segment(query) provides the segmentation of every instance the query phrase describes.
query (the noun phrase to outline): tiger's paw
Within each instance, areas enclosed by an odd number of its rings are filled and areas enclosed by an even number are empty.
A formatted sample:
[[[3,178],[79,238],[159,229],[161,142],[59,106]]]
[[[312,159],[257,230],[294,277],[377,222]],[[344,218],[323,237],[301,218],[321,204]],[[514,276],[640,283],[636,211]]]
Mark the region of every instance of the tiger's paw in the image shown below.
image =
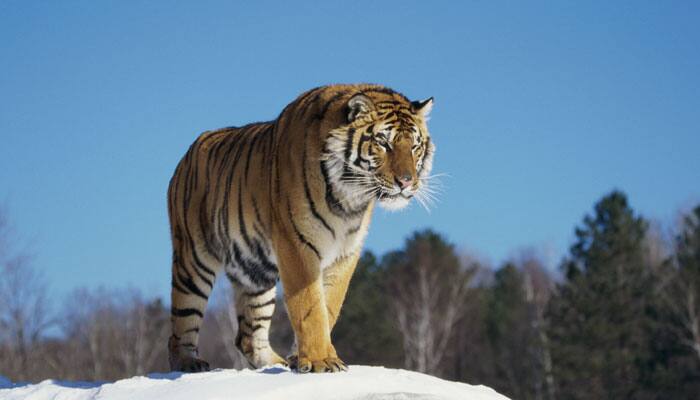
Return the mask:
[[[284,366],[288,366],[288,362],[280,356],[269,347],[265,349],[259,350],[254,353],[244,353],[249,365],[255,369],[266,367],[279,364]]]
[[[329,357],[322,360],[312,360],[308,358],[295,356],[290,356],[288,359],[291,369],[301,373],[307,373],[312,372],[316,373],[325,372],[335,372],[346,371],[349,369],[346,365],[340,358],[334,357]]]
[[[292,370],[296,370],[298,365],[298,355],[296,354],[291,354],[287,356],[286,361],[286,365]]]
[[[209,363],[201,359],[189,356],[183,356],[176,360],[171,360],[171,371],[192,372],[201,372],[210,371],[210,367]]]

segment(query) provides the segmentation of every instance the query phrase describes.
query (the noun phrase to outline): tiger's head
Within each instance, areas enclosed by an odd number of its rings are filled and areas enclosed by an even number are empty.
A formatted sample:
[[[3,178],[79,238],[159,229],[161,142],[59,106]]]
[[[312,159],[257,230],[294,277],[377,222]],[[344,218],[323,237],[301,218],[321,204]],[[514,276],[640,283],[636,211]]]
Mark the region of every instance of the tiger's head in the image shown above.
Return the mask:
[[[423,101],[411,102],[401,95],[394,93],[390,96],[373,99],[368,95],[359,93],[352,96],[347,103],[347,124],[332,131],[326,144],[324,156],[328,164],[336,173],[336,187],[348,196],[361,201],[376,199],[386,209],[397,210],[406,206],[414,196],[424,207],[431,198],[431,191],[428,184],[435,147],[430,138],[426,123],[433,104],[433,97]]]

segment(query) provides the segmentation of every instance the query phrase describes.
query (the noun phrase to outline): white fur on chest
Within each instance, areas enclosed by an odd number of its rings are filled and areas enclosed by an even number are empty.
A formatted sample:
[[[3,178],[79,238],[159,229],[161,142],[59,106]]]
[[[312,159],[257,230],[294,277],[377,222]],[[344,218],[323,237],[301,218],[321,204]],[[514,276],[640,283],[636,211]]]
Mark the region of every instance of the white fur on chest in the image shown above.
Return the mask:
[[[358,231],[348,235],[346,230],[334,240],[326,241],[324,248],[320,251],[321,257],[320,268],[323,270],[332,265],[335,261],[339,259],[361,251],[361,249],[363,242],[368,230],[368,223],[362,223]]]

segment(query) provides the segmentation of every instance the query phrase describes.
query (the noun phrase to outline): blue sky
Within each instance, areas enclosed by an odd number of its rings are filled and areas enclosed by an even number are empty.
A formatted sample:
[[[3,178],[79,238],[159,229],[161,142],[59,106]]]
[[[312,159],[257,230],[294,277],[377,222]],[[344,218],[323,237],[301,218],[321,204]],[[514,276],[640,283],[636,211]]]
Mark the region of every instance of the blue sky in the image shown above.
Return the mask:
[[[337,82],[373,82],[386,84],[414,99],[436,97],[430,128],[438,147],[434,172],[446,173],[440,203],[428,214],[416,205],[403,212],[376,214],[366,247],[379,252],[398,247],[413,229],[433,226],[457,245],[498,263],[525,247],[543,248],[554,265],[573,240],[573,228],[602,195],[616,187],[627,192],[634,207],[645,216],[671,224],[678,210],[700,202],[700,50],[699,2],[407,2],[75,2],[4,1],[0,5],[0,195],[21,235],[33,250],[35,267],[45,270],[54,291],[62,294],[78,286],[134,286],[167,297],[171,256],[165,198],[168,181],[178,161],[194,138],[204,130],[273,118],[302,91],[323,84]]]

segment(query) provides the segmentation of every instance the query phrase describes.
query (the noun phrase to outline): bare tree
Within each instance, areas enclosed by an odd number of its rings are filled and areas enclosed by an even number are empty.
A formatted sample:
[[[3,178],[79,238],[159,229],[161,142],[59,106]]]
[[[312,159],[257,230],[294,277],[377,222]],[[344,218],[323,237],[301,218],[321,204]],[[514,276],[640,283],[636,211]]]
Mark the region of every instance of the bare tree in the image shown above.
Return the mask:
[[[203,324],[201,342],[203,356],[215,366],[240,369],[249,367],[248,362],[235,345],[235,341],[238,329],[238,323],[235,308],[233,291],[228,281],[222,280],[216,286],[210,300],[209,309],[205,314],[205,320]]]
[[[114,348],[114,341],[106,337],[115,329],[114,324],[119,318],[111,303],[111,299],[114,294],[102,288],[91,291],[85,288],[78,288],[67,298],[63,320],[64,335],[68,341],[69,350],[74,356],[70,358],[70,371],[65,378],[72,379],[90,379],[94,380],[109,379],[112,375],[108,370],[114,367],[116,363],[110,362],[109,357],[110,347]]]
[[[521,252],[517,263],[524,276],[524,286],[525,298],[528,305],[528,316],[531,328],[536,338],[531,353],[535,361],[534,371],[541,371],[541,375],[536,378],[534,384],[535,398],[540,399],[548,399],[553,400],[555,396],[555,390],[550,343],[547,335],[545,314],[548,302],[554,289],[554,282],[541,259],[533,249]]]
[[[695,286],[679,279],[678,286],[678,299],[674,304],[674,308],[679,319],[681,328],[678,336],[681,343],[690,349],[700,362],[700,294]]]
[[[43,275],[31,266],[31,260],[27,253],[15,250],[14,233],[10,226],[4,210],[0,209],[0,274],[2,278],[0,282],[0,345],[4,353],[0,360],[1,371],[14,379],[27,380],[32,374],[33,361],[38,358],[38,343],[52,322],[49,316],[49,304],[47,298],[47,284]]]
[[[678,341],[682,344],[700,361],[700,205],[682,218],[676,241],[676,255],[669,263],[671,272],[664,275],[669,278],[663,280],[659,285],[662,298],[673,319],[670,325]]]
[[[125,327],[119,331],[121,349],[120,353],[124,368],[124,372],[127,376],[142,375],[163,366],[164,354],[164,345],[167,341],[170,331],[168,315],[160,299],[145,301],[139,291],[131,289],[129,293],[129,301],[125,310],[120,310],[121,313],[125,313],[124,318]]]
[[[168,312],[160,299],[145,300],[139,291],[134,289],[114,290],[99,288],[92,291],[85,289],[77,289],[68,300],[64,319],[64,333],[67,342],[66,346],[73,355],[63,363],[70,365],[70,373],[65,378],[102,380],[115,379],[167,369],[166,343],[169,333]]]
[[[405,368],[429,374],[438,374],[457,324],[463,313],[473,274],[473,269],[463,268],[451,245],[444,242],[437,234],[428,231],[419,233],[407,241],[406,249],[389,257],[390,271],[389,287],[396,319],[403,337]]]

